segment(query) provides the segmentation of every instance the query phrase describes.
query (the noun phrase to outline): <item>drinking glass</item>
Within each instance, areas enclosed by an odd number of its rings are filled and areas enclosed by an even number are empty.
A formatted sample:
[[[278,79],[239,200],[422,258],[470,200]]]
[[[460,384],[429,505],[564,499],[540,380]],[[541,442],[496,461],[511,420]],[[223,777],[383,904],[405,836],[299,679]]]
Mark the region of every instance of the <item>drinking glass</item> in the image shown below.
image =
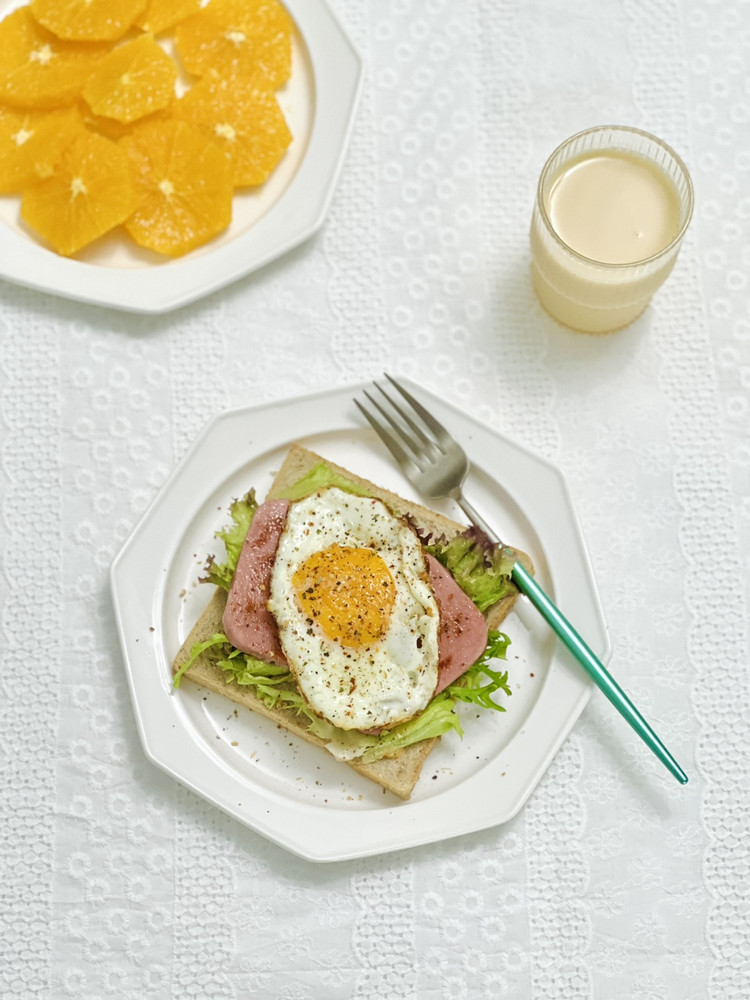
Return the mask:
[[[563,324],[576,330],[591,333],[603,333],[620,329],[638,317],[672,270],[693,211],[693,188],[686,165],[667,144],[648,132],[625,126],[600,126],[575,134],[557,147],[546,162],[539,180],[531,227],[532,274],[535,290],[545,309]],[[644,258],[616,264],[592,258],[569,244],[556,229],[551,208],[555,186],[569,171],[589,158],[600,156],[621,158],[625,181],[629,163],[643,171],[644,167],[656,172],[654,179],[657,191],[660,183],[674,216],[673,230],[664,245]],[[587,192],[584,184],[578,198],[595,198],[594,188]],[[618,190],[617,197],[627,198],[628,191]],[[629,206],[636,212],[638,204]]]

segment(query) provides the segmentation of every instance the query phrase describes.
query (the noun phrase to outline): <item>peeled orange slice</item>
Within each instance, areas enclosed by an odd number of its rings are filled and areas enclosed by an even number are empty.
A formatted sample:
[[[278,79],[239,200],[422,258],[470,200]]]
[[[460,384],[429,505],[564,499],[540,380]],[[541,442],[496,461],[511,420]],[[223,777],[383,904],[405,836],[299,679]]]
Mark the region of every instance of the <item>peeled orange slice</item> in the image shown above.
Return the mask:
[[[150,0],[145,10],[136,20],[135,24],[143,30],[155,34],[159,34],[172,28],[181,21],[200,10],[200,0]]]
[[[123,122],[131,122],[166,107],[174,99],[177,76],[177,66],[150,34],[144,34],[115,48],[101,60],[84,86],[82,94],[91,109],[97,114]]]
[[[0,193],[17,193],[51,175],[74,131],[82,128],[80,117],[73,108],[49,112],[22,110],[0,106]]]
[[[71,255],[126,220],[135,207],[136,199],[127,155],[118,145],[105,138],[82,129],[66,148],[52,176],[25,191],[21,201],[21,217],[61,255]]]
[[[0,100],[18,107],[37,108],[54,108],[70,104],[81,91],[86,79],[106,50],[104,46],[92,43],[86,44],[61,41],[53,34],[36,23],[25,6],[9,14],[0,24]]]
[[[113,141],[117,141],[130,132],[135,124],[157,121],[165,121],[171,117],[169,108],[146,115],[138,119],[136,123],[122,122],[116,119],[95,114],[84,100],[78,108],[85,127]]]
[[[126,230],[139,245],[169,256],[179,256],[208,241],[228,226],[231,220],[233,187],[230,161],[223,151],[199,130],[183,121],[146,123],[134,126],[132,132],[120,141],[130,160],[139,198],[137,207],[126,223]]]
[[[266,79],[271,88],[278,88],[288,80],[291,70],[291,44],[292,22],[284,7],[275,0],[211,0],[206,7],[177,26],[175,33],[177,47],[185,67],[196,76],[203,76],[212,70],[226,77],[241,74]]]
[[[233,174],[233,182],[236,187],[261,185],[268,178],[284,155],[292,136],[274,93],[257,87],[251,80],[238,77],[230,82],[205,79],[196,84],[177,101],[173,108],[175,116],[192,123],[224,149],[231,158]]]
[[[36,20],[60,38],[70,40],[85,41],[104,40],[111,41],[122,37],[146,7],[147,0],[31,0],[30,6],[31,12]]]

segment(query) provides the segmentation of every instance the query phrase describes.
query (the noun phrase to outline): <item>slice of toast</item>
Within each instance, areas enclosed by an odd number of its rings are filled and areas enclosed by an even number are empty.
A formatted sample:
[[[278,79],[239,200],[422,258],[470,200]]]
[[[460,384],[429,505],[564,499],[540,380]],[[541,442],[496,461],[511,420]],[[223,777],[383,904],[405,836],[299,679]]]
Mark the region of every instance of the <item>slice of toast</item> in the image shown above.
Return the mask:
[[[340,467],[299,445],[292,445],[267,494],[269,499],[279,496],[296,483],[316,465],[322,461],[335,471],[381,500],[395,513],[412,517],[424,530],[451,538],[465,528],[441,514],[421,505],[406,500]],[[207,651],[196,658],[183,676],[206,689],[220,694],[268,718],[284,729],[321,748],[325,747],[325,742],[307,730],[307,720],[290,709],[282,707],[269,708],[248,688],[226,680],[226,676]],[[369,764],[351,760],[343,763],[403,799],[408,799],[418,779],[423,765],[437,738],[432,738],[399,750],[394,755]],[[183,644],[172,665],[175,672],[190,658],[190,650],[195,644],[209,639],[213,634],[223,631],[222,618],[227,596],[223,590],[218,589]],[[518,595],[514,592],[490,608],[485,615],[489,628],[497,628],[511,609]],[[518,550],[515,556],[532,572],[531,559]]]

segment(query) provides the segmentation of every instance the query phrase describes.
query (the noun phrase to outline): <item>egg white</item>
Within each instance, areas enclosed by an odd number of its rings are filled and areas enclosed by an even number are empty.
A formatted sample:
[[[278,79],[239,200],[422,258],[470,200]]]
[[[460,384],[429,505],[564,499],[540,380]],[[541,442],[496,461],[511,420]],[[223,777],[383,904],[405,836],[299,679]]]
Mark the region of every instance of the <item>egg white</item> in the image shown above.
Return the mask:
[[[271,578],[269,608],[277,623],[281,644],[302,695],[317,714],[344,730],[388,728],[415,716],[425,708],[433,696],[438,678],[439,609],[427,573],[424,553],[413,529],[378,500],[354,495],[329,487],[290,505],[286,525],[280,539]],[[317,622],[302,609],[292,582],[295,573],[310,555],[331,546],[372,548],[385,561],[395,584],[395,602],[383,635],[366,646],[346,646],[328,637]]]

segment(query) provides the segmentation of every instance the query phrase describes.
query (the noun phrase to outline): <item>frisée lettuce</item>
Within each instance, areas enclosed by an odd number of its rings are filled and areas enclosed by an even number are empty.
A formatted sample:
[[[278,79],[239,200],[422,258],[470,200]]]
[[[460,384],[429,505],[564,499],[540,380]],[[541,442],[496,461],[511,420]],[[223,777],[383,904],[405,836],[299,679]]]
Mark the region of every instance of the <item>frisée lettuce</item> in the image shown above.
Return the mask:
[[[425,539],[420,534],[418,527],[414,525],[424,548],[446,567],[457,583],[479,609],[483,612],[503,598],[517,590],[511,576],[516,554],[510,548],[492,543],[480,529],[472,526],[450,539],[431,536]]]
[[[306,719],[308,730],[326,743],[330,752],[340,760],[358,759],[363,763],[372,763],[407,746],[454,731],[463,736],[463,728],[456,709],[459,702],[472,703],[479,707],[504,712],[506,708],[492,696],[500,692],[509,697],[512,693],[508,683],[508,672],[496,670],[495,661],[505,659],[510,639],[503,633],[492,630],[489,634],[485,653],[460,678],[437,695],[419,716],[380,734],[371,734],[342,730],[315,714],[297,689],[293,675],[286,667],[262,661],[233,647],[224,633],[216,633],[209,638],[192,646],[189,657],[174,677],[174,686],[179,688],[182,677],[196,659],[206,652],[223,671],[228,684],[233,683],[249,688],[269,708],[285,708]]]
[[[205,569],[206,575],[200,581],[211,583],[229,592],[244,541],[258,506],[254,488],[243,497],[233,500],[229,508],[229,522],[226,527],[217,531],[214,536],[223,541],[226,551],[226,560],[222,563],[217,563],[214,556],[209,557]]]

